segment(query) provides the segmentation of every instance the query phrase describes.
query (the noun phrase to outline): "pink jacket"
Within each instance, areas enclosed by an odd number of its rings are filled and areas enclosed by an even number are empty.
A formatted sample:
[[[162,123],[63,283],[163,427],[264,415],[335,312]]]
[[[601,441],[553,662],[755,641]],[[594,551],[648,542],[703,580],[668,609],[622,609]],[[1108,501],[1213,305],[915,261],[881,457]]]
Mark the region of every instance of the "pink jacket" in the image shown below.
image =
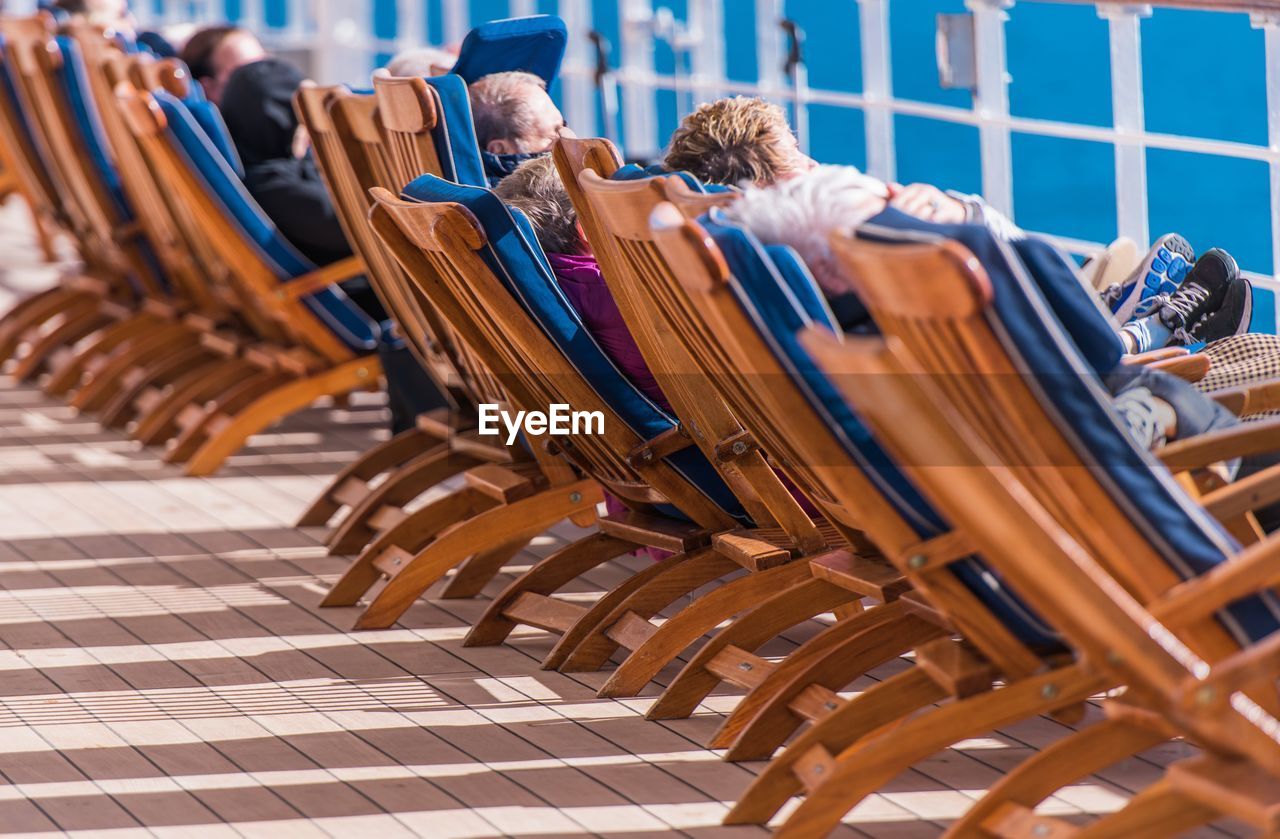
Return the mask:
[[[626,325],[594,257],[590,255],[548,253],[547,258],[562,290],[578,313],[589,331],[606,354],[637,388],[665,410],[670,411],[670,406],[648,367]]]

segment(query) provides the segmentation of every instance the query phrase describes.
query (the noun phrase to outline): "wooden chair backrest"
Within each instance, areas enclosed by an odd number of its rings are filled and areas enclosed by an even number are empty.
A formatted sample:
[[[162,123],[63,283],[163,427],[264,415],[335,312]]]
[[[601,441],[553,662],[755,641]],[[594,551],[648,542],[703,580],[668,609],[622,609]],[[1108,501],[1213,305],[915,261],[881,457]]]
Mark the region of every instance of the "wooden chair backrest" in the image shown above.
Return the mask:
[[[369,203],[367,186],[363,186],[354,169],[358,162],[349,158],[336,125],[340,120],[350,133],[353,120],[363,127],[374,127],[373,110],[376,106],[373,96],[355,96],[342,86],[324,87],[305,84],[295,94],[294,107],[311,140],[313,155],[349,241],[366,266],[366,275],[379,298],[424,369],[443,390],[460,378],[441,340],[439,320],[430,318],[422,300],[373,232],[368,222]]]
[[[1132,522],[1099,478],[1096,468],[1081,459],[997,336],[987,315],[993,297],[990,282],[978,261],[959,244],[880,245],[837,234],[831,239],[834,252],[882,331],[896,339],[899,350],[945,400],[948,411],[957,414],[980,442],[1062,527],[1066,534],[1099,562],[1105,571],[1141,603],[1149,603],[1183,581]],[[1214,661],[1238,649],[1238,644],[1212,616],[1193,626],[1197,653]],[[864,384],[845,377],[836,383],[851,399]]]
[[[1221,689],[1206,697],[1199,687],[1216,659],[1200,651],[1206,645],[1200,632],[1175,631],[1155,619],[1142,601],[1119,585],[1100,557],[1076,539],[991,448],[939,385],[939,376],[927,374],[898,338],[860,338],[839,342],[825,331],[814,329],[801,338],[822,367],[838,381],[869,425],[943,514],[974,541],[987,561],[1063,634],[1084,664],[1108,675],[1108,681],[1128,686],[1127,700],[1156,712],[1202,747],[1231,758],[1253,760],[1273,775],[1280,771],[1280,725],[1274,717],[1274,672],[1258,674],[1264,689],[1218,697]],[[954,278],[956,268],[969,272],[956,252],[939,256]],[[917,257],[932,262],[930,253]]]
[[[432,204],[400,200],[386,190],[374,190],[373,226],[412,279],[420,284],[440,312],[504,384],[515,409],[545,411],[553,404],[569,405],[573,410],[599,412],[604,419],[602,434],[548,437],[568,459],[619,497],[636,505],[672,504],[699,525],[717,531],[736,527],[734,521],[660,459],[628,463],[628,454],[645,442],[621,420],[537,325],[476,252],[485,244],[485,234],[471,213],[457,204]]]
[[[704,229],[672,204],[659,204],[650,217],[656,249],[669,270],[665,282],[679,284],[684,294],[673,297],[690,326],[678,334],[702,367],[705,378],[768,452],[773,462],[818,505],[824,515],[853,540],[863,533],[879,548],[963,637],[975,646],[1006,675],[1026,675],[1042,667],[1041,658],[1018,639],[943,563],[931,563],[919,569],[910,558],[934,552],[854,459],[825,416],[816,410],[792,371],[784,366],[729,287],[731,274],[721,254]],[[931,539],[936,546],[950,538],[957,547],[964,548],[954,533]]]
[[[735,458],[725,457],[724,446],[746,441],[740,421],[707,383],[707,377],[683,344],[683,332],[694,327],[681,314],[679,297],[684,297],[653,242],[648,220],[653,208],[665,200],[667,187],[677,177],[624,181],[609,181],[588,168],[578,173],[579,198],[591,206],[593,232],[588,232],[593,248],[603,248],[608,255],[601,265],[609,288],[646,362],[683,425],[696,430],[694,438],[713,461],[759,526],[777,525],[790,536],[797,549],[806,554],[825,548],[826,540],[808,514],[770,467],[764,452],[754,446]],[[692,208],[700,203],[704,208],[733,199],[731,195],[706,196],[688,192],[685,198]],[[562,141],[574,145],[585,141]]]
[[[0,141],[6,148],[6,163],[11,166],[22,187],[23,194],[37,217],[61,227],[66,221],[57,182],[50,170],[48,160],[35,145],[38,126],[33,126],[24,119],[25,112],[19,82],[12,75],[12,66],[8,65],[13,86],[12,95],[7,85],[0,85]],[[29,130],[23,130],[25,124]]]
[[[181,235],[134,139],[124,122],[114,91],[116,84],[130,81],[133,65],[146,64],[155,84],[162,85],[176,95],[183,95],[187,80],[185,67],[175,61],[157,62],[148,56],[124,54],[99,28],[78,19],[66,25],[65,30],[79,44],[86,66],[92,95],[114,154],[123,189],[133,213],[168,281],[170,295],[187,303],[192,310],[216,319],[225,317],[226,304],[216,295],[212,284],[202,276],[199,267]]]
[[[22,110],[47,162],[72,232],[79,241],[81,253],[87,266],[106,280],[121,283],[136,267],[129,264],[117,244],[116,233],[121,220],[115,217],[110,198],[82,143],[76,140],[77,128],[68,102],[54,83],[53,74],[62,64],[61,55],[53,41],[54,32],[51,16],[43,13],[28,17],[0,17],[0,32],[4,35],[6,65],[22,100]]]
[[[285,293],[282,281],[236,227],[167,135],[166,117],[150,94],[123,84],[115,91],[127,124],[189,247],[200,254],[208,274],[226,281],[234,289],[242,308],[238,310],[263,341],[296,347],[307,366],[327,366],[353,358],[353,354],[300,300]]]
[[[443,175],[443,169],[437,153],[432,133],[440,117],[441,110],[436,92],[422,79],[415,77],[395,77],[376,73],[373,82],[379,117],[385,139],[388,173],[395,186],[391,189],[397,192],[422,174]]]

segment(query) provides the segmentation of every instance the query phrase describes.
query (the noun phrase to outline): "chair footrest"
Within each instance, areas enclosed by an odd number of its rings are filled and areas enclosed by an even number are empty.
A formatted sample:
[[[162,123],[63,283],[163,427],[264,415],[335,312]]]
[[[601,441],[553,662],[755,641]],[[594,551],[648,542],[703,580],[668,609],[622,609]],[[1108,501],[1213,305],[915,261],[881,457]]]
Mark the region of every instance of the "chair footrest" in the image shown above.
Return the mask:
[[[789,545],[790,539],[780,531],[772,530],[767,533],[757,530],[739,529],[718,534],[714,537],[713,542],[717,552],[750,571],[757,572],[789,563],[794,559],[797,551]]]
[[[861,555],[838,549],[810,559],[809,564],[813,576],[861,595],[887,602],[897,599],[911,589],[911,585],[898,570],[882,557]]]
[[[581,605],[531,592],[523,592],[502,611],[503,616],[518,623],[562,634],[566,632],[587,612],[587,608]]]
[[[533,495],[538,487],[535,477],[536,472],[528,473],[496,464],[482,464],[467,471],[464,476],[467,485],[481,493],[502,503],[510,503]]]
[[[637,649],[657,631],[658,627],[635,612],[628,611],[615,623],[606,630],[605,635],[625,649],[632,650]]]
[[[711,537],[709,531],[693,523],[686,523],[638,512],[628,512],[599,518],[599,529],[604,533],[645,546],[669,551],[673,553],[683,553],[708,545]]]
[[[706,670],[723,680],[741,688],[752,689],[759,685],[776,667],[772,662],[734,646],[728,646],[706,663]]]

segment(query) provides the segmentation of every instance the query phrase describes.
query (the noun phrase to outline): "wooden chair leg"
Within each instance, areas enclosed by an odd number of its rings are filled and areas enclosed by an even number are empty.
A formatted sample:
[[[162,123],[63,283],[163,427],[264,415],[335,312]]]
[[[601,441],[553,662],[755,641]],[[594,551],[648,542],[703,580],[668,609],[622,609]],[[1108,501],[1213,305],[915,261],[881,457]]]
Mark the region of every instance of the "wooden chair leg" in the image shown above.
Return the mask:
[[[144,388],[135,399],[133,407],[138,417],[130,429],[130,435],[144,445],[156,445],[179,434],[178,418],[184,409],[201,405],[225,392],[237,383],[257,372],[257,368],[246,360],[213,356],[206,363],[192,369],[168,385]]]
[[[299,518],[296,527],[313,527],[326,525],[343,506],[354,506],[370,492],[368,485],[376,476],[404,464],[415,456],[432,449],[443,441],[415,426],[373,446],[339,472]],[[352,498],[351,503],[341,498]]]
[[[1076,836],[1080,839],[1130,839],[1134,837],[1172,837],[1208,823],[1223,815],[1220,811],[1192,799],[1178,791],[1166,776],[1157,781],[1138,794],[1120,811],[1107,815],[1080,829]]]
[[[264,395],[295,380],[295,376],[259,368],[245,374],[211,400],[197,404],[190,404],[183,408],[176,418],[180,431],[176,438],[170,440],[162,459],[168,463],[181,463],[187,461],[203,445],[210,433],[212,426],[228,416],[234,415]]]
[[[858,598],[850,590],[810,577],[787,589],[769,597],[738,617],[699,648],[646,714],[647,719],[670,719],[688,717],[704,699],[724,681],[746,688],[754,687],[766,676],[766,670],[757,666],[753,652],[786,630]]]
[[[953,839],[964,837],[1010,837],[1006,827],[1012,818],[1021,823],[1034,815],[1034,808],[1059,789],[1097,772],[1125,758],[1158,745],[1167,739],[1166,733],[1133,725],[1124,720],[1104,720],[1043,748],[1002,778],[959,820],[950,826],[944,836]]]
[[[391,626],[433,584],[464,559],[523,538],[530,539],[573,512],[592,508],[603,501],[603,492],[595,480],[583,480],[566,485],[549,488],[534,495],[482,513],[469,521],[442,534],[408,562],[399,561],[398,557],[378,569],[391,578],[356,621],[355,629],[382,629]]]
[[[99,359],[114,351],[123,344],[154,328],[157,324],[155,316],[148,313],[139,313],[112,324],[75,347],[67,348],[50,360],[51,372],[42,386],[43,391],[50,396],[61,396],[80,385],[86,371],[95,359]]]
[[[477,554],[464,561],[445,582],[440,593],[440,599],[466,599],[478,596],[485,587],[512,559],[529,545],[531,538],[521,538],[483,553]]]
[[[446,440],[412,458],[395,470],[378,486],[368,491],[329,535],[327,545],[331,554],[340,555],[356,553],[381,531],[403,518],[402,506],[434,486],[483,462],[479,459],[453,450]],[[351,500],[362,484],[350,479],[343,497]]]
[[[365,357],[346,362],[324,372],[291,382],[263,395],[213,428],[208,438],[185,464],[184,471],[188,476],[203,476],[213,474],[236,452],[240,450],[251,436],[264,430],[283,418],[310,405],[320,397],[345,393],[366,388],[382,374],[377,358]]]
[[[560,669],[569,672],[598,669],[617,647],[603,633],[603,629],[617,621],[618,617],[628,611],[623,606],[635,593],[644,590],[653,582],[671,573],[675,568],[704,562],[704,557],[711,556],[719,569],[727,569],[720,556],[709,546],[691,551],[671,555],[647,565],[598,599],[565,631],[541,663],[542,670]],[[589,663],[580,666],[568,664],[569,659],[578,647],[591,638],[602,639],[605,651],[601,663],[592,668]],[[631,543],[629,550],[634,551],[639,547]],[[720,570],[717,575],[726,573]]]
[[[801,752],[792,768],[807,788],[806,796],[775,835],[789,839],[826,836],[852,808],[910,766],[961,740],[1085,699],[1107,686],[1104,679],[1077,666],[1070,666],[1011,682],[1004,687],[945,704],[933,711],[906,720],[892,730],[871,738],[852,741],[839,753],[821,746]]]
[[[33,336],[27,353],[17,360],[12,372],[15,379],[28,381],[41,371],[53,353],[60,348],[71,345],[112,322],[112,318],[99,308],[97,299],[85,298],[62,313],[62,319],[57,325],[37,336]]]
[[[383,572],[378,568],[395,560],[407,561],[444,530],[457,525],[498,506],[497,500],[471,487],[462,487],[430,503],[375,539],[348,568],[320,603],[321,607],[344,607],[353,605],[382,578]]]
[[[519,624],[530,622],[521,619],[521,615],[528,616],[536,610],[544,615],[556,612],[573,613],[575,623],[586,611],[585,607],[552,598],[552,594],[587,571],[635,549],[634,543],[603,533],[595,533],[568,545],[537,563],[533,568],[516,578],[491,602],[482,616],[473,626],[464,640],[464,646],[490,646],[502,643]],[[546,620],[541,617],[536,625],[540,626]]]
[[[71,405],[82,412],[91,413],[99,410],[124,388],[122,379],[132,369],[144,364],[149,360],[169,356],[186,346],[197,345],[198,339],[191,331],[176,323],[157,325],[152,317],[147,325],[148,333],[141,336],[133,335],[126,345],[118,348],[108,356],[97,356],[100,360],[85,378],[85,383],[76,390],[70,401]]]
[[[658,673],[701,637],[722,623],[767,598],[771,593],[789,588],[811,577],[808,564],[800,561],[749,574],[729,582],[695,599],[647,635],[639,645],[631,647],[631,652],[600,688],[597,695],[603,698],[637,696]],[[639,637],[632,627],[627,634]]]
[[[866,618],[856,618],[857,623],[838,624],[831,630],[841,629],[820,640],[836,639],[840,643],[823,643],[815,650],[798,650],[777,666],[762,684],[741,702],[742,716],[731,715],[713,740],[726,748],[726,759],[733,761],[767,759],[804,723],[818,724],[848,703],[835,694],[875,667],[888,662],[927,642],[945,636],[945,632],[932,623],[893,608],[895,603],[869,610]],[[885,614],[878,619],[875,613],[885,610]]]
[[[203,369],[211,359],[208,350],[197,343],[192,343],[190,337],[185,344],[175,346],[171,352],[150,360],[143,366],[135,367],[122,375],[118,392],[108,400],[99,413],[99,421],[105,428],[124,427],[136,416],[138,397],[150,387],[162,387],[180,380],[193,369]]]
[[[0,363],[7,361],[17,352],[25,336],[38,328],[43,323],[74,307],[81,301],[91,301],[93,296],[84,291],[59,286],[26,298],[0,317]]]
[[[650,619],[682,597],[686,596],[703,586],[741,568],[737,563],[711,549],[680,557],[668,565],[665,560],[650,574],[641,574],[619,587],[626,597],[605,597],[599,605],[611,607],[607,614],[593,608],[584,619],[593,623],[557,668],[564,672],[586,672],[600,669],[622,645],[618,640],[629,626],[651,635],[654,629]],[[641,639],[627,639],[632,650],[641,643]]]

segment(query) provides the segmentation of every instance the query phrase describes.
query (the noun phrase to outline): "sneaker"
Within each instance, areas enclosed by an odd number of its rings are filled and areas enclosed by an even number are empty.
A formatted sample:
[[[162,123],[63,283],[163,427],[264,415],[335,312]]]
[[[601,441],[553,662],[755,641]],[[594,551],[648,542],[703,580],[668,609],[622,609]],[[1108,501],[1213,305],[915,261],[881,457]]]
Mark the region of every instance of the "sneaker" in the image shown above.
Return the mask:
[[[1125,237],[1121,237],[1112,242],[1108,247],[1083,266],[1082,274],[1096,293],[1102,294],[1112,285],[1121,285],[1136,272],[1143,258],[1134,240]]]
[[[1253,291],[1251,283],[1247,279],[1237,278],[1234,282],[1230,283],[1222,304],[1217,310],[1207,315],[1192,326],[1189,332],[1194,342],[1208,343],[1247,332],[1251,324]]]
[[[1117,323],[1123,325],[1139,315],[1138,310],[1141,305],[1162,294],[1172,296],[1188,273],[1195,260],[1194,250],[1186,239],[1177,234],[1167,234],[1157,240],[1137,270],[1124,283],[1111,286],[1101,293]],[[1149,302],[1146,308],[1150,309],[1155,305]]]
[[[1174,340],[1185,344],[1194,343],[1198,340],[1190,332],[1201,320],[1221,309],[1225,301],[1229,287],[1240,280],[1239,269],[1233,257],[1223,250],[1214,248],[1204,254],[1195,264],[1186,278],[1173,294],[1161,300],[1153,313],[1165,327],[1171,330]]]

